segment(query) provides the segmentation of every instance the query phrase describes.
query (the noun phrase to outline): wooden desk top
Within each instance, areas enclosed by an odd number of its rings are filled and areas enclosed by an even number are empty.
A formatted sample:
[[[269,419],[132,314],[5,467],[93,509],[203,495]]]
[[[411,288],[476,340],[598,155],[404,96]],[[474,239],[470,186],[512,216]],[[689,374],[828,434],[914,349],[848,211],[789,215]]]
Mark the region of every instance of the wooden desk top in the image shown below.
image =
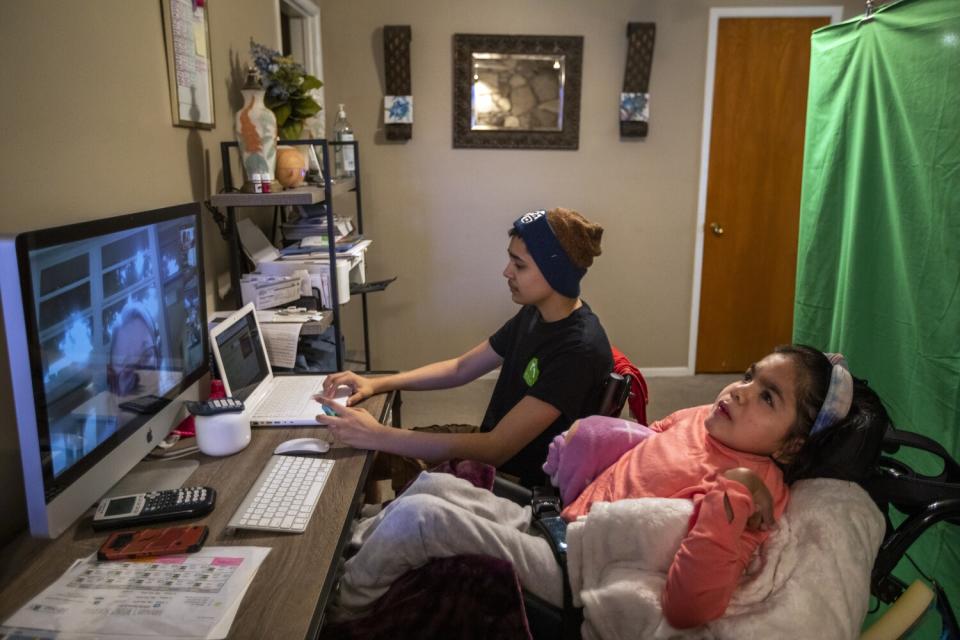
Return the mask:
[[[224,532],[225,527],[278,444],[291,438],[317,436],[324,430],[310,428],[254,429],[251,443],[242,451],[232,456],[217,458],[195,453],[201,465],[187,481],[187,485],[208,485],[218,490],[217,503],[213,512],[204,518],[154,525],[188,524],[207,524],[211,530],[205,546],[264,546],[272,548],[246,593],[231,627],[229,638],[314,638],[323,622],[323,613],[337,576],[337,567],[346,539],[344,528],[359,507],[363,485],[372,459],[370,452],[335,446],[327,455],[336,461],[306,532],[302,534],[284,534],[239,530],[230,535]],[[90,526],[93,509],[56,540],[37,540],[23,533],[0,551],[0,623],[58,578],[74,560],[96,552],[109,532],[94,532]],[[393,400],[393,394],[382,394],[362,404],[381,421],[385,421]]]

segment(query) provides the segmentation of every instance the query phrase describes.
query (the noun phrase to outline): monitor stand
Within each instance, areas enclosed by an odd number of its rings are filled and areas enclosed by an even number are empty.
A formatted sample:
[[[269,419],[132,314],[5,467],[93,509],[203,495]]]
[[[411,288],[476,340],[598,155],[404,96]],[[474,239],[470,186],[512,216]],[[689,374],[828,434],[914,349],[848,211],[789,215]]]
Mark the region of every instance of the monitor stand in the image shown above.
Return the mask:
[[[160,490],[180,488],[199,466],[199,460],[186,460],[182,459],[170,460],[157,460],[141,461],[103,496],[105,498]]]

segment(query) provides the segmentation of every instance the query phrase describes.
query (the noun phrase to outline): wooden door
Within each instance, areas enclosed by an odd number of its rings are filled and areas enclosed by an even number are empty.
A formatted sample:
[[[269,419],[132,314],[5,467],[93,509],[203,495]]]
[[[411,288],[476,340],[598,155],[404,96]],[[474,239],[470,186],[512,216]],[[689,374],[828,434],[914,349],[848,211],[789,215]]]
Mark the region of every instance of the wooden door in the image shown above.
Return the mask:
[[[809,67],[811,31],[829,23],[829,17],[777,18],[721,18],[718,22],[716,62],[707,189],[702,277],[696,364],[696,372],[739,372],[770,351],[773,346],[791,341],[801,178]]]

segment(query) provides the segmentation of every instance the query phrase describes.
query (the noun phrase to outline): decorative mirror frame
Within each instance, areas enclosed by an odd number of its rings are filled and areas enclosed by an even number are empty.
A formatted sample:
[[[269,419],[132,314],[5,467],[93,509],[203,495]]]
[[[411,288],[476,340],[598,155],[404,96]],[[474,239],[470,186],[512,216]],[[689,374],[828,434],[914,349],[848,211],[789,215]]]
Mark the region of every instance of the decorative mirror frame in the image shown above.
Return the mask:
[[[453,133],[453,148],[542,149],[578,149],[583,40],[583,36],[545,36],[511,35],[454,34]],[[473,80],[472,57],[474,53],[529,54],[560,54],[565,56],[565,75],[562,118],[563,126],[562,131],[498,130],[471,130],[471,100]]]

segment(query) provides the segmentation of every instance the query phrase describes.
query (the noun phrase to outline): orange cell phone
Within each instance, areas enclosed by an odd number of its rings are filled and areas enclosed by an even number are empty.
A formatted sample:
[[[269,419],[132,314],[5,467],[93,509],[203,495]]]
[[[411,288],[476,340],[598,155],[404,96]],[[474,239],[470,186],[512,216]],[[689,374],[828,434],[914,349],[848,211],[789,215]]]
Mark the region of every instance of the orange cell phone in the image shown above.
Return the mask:
[[[206,525],[174,526],[173,527],[116,532],[110,535],[98,551],[98,559],[102,561],[109,560],[119,560],[196,552],[202,547],[210,531]]]

